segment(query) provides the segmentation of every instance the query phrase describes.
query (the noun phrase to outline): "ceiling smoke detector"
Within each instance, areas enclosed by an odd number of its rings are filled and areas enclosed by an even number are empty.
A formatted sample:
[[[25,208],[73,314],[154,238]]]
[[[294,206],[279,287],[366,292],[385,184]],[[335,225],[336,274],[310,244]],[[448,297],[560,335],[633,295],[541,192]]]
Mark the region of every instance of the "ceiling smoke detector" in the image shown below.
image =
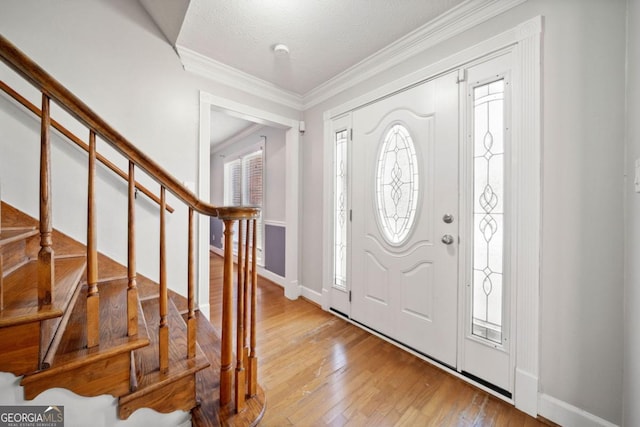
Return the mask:
[[[276,57],[287,57],[289,54],[289,49],[286,45],[282,44],[276,44],[273,48],[274,53]]]

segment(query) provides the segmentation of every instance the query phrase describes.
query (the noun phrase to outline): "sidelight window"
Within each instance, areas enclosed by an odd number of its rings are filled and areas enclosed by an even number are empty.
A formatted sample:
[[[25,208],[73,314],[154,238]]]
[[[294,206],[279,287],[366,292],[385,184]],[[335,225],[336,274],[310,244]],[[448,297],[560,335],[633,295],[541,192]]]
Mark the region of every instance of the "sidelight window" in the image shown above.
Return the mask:
[[[347,130],[343,130],[335,133],[335,159],[334,202],[334,287],[346,291],[347,283],[347,276],[346,272],[347,266],[347,222],[348,210],[347,206],[348,200],[347,163],[348,157]]]
[[[473,173],[474,186],[473,197],[473,275],[472,334],[499,344],[502,344],[503,332],[504,232],[504,215],[505,113],[505,80],[501,79],[473,88]]]

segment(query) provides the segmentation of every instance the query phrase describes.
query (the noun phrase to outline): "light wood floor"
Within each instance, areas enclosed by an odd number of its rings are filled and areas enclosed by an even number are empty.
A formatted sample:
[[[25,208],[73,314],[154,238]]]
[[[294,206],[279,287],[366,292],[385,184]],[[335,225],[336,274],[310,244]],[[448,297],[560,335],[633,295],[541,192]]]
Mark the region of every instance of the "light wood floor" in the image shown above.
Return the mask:
[[[258,282],[258,334],[259,381],[266,393],[267,407],[261,426],[396,426],[537,426],[543,423],[517,410],[512,406],[478,389],[339,318],[303,299],[291,301],[284,297],[282,288],[261,277]],[[222,258],[211,255],[211,322],[219,331],[221,318],[220,310],[222,274]]]

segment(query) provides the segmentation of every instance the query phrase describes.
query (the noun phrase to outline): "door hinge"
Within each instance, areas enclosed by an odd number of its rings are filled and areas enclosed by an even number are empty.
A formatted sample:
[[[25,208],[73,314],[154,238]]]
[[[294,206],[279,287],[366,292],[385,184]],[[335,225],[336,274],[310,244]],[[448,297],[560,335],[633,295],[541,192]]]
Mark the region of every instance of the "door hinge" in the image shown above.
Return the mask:
[[[353,138],[353,129],[351,128],[349,129],[350,133],[349,131],[349,137],[352,142]]]
[[[461,69],[459,70],[458,71],[458,75],[456,81],[457,84],[461,84],[460,83],[465,81],[466,79],[466,71],[465,69]]]
[[[349,291],[349,302],[351,302],[352,298],[352,293],[353,292]]]
[[[352,211],[350,208],[349,215],[349,221],[352,222]]]

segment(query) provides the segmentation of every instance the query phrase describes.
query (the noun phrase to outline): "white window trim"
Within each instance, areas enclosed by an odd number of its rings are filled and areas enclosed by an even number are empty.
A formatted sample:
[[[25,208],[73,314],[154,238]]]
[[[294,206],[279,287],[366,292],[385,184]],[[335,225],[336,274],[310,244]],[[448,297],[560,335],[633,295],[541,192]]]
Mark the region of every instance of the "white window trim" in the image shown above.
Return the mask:
[[[332,275],[333,244],[332,204],[333,177],[331,121],[355,108],[442,73],[459,68],[463,65],[497,50],[513,46],[514,66],[512,93],[512,102],[514,113],[512,119],[512,162],[519,167],[513,171],[514,180],[510,190],[512,195],[511,204],[513,215],[513,241],[509,250],[512,266],[510,279],[516,293],[517,319],[513,319],[516,337],[514,403],[517,408],[535,417],[538,413],[539,350],[540,259],[541,191],[541,56],[542,16],[537,16],[511,29],[372,91],[325,112],[323,163],[324,169],[323,194],[325,202],[323,217],[323,271],[322,308],[329,310]]]

